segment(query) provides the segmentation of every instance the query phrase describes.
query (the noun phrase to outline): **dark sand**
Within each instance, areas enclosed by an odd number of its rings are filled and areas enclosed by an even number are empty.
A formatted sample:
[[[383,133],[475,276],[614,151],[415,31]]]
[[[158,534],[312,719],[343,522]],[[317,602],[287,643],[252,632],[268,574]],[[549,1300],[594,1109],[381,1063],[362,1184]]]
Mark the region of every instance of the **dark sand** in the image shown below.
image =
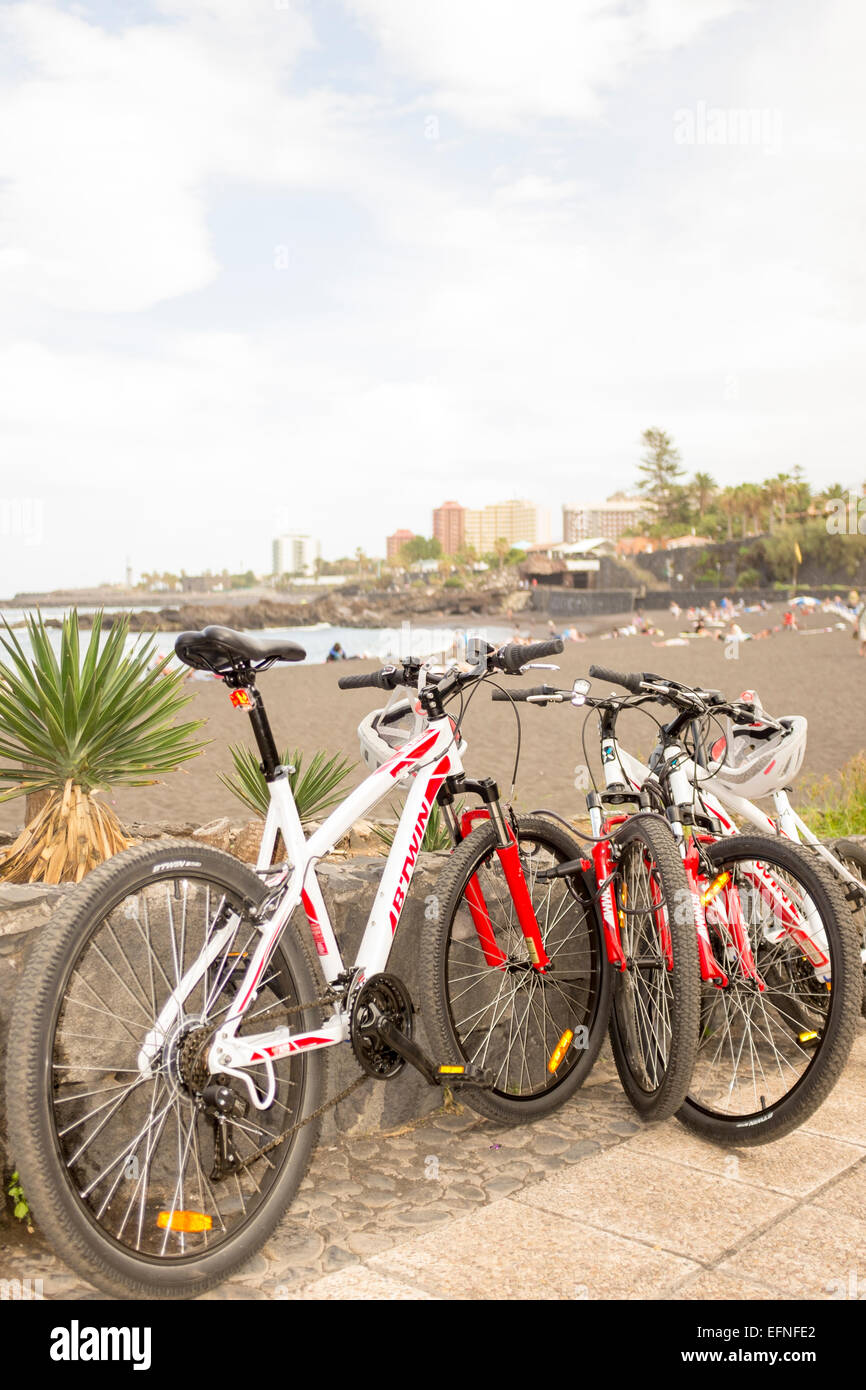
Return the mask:
[[[687,647],[657,647],[649,636],[568,643],[559,660],[560,672],[536,672],[503,684],[550,683],[566,687],[595,661],[620,670],[651,670],[735,696],[745,689],[757,689],[767,710],[776,715],[800,713],[809,719],[809,744],[802,776],[833,774],[866,746],[866,658],[861,658],[849,626],[843,631],[814,631],[836,621],[833,615],[815,613],[804,630],[741,643],[737,660],[725,659],[725,643],[708,638],[692,639]],[[245,812],[216,778],[230,767],[227,742],[251,742],[247,715],[233,709],[221,682],[190,682],[191,712],[207,721],[203,736],[213,741],[204,754],[154,787],[118,791],[105,797],[125,820],[206,822],[226,814],[236,821],[246,819]],[[296,745],[309,754],[320,748],[358,758],[357,725],[363,716],[386,699],[375,691],[340,692],[336,684],[340,673],[376,669],[375,662],[353,662],[344,666],[328,665],[275,669],[260,681],[279,748]],[[584,793],[574,788],[575,767],[585,761],[579,744],[584,713],[569,706],[541,708],[521,705],[523,740],[517,795],[518,804],[526,810],[546,805],[568,816],[584,811]],[[510,786],[517,728],[512,707],[493,703],[483,687],[471,701],[464,723],[468,774],[497,776],[506,794]],[[638,755],[646,755],[653,743],[648,719],[635,715],[621,727],[622,742]],[[23,801],[0,804],[0,829],[12,830],[23,822]],[[753,632],[782,622],[779,605],[771,613],[740,618],[743,629]],[[666,614],[650,616],[671,636],[687,624]],[[593,763],[597,763],[595,720],[591,715],[585,731]],[[536,621],[530,625],[535,637],[545,636],[548,624]]]

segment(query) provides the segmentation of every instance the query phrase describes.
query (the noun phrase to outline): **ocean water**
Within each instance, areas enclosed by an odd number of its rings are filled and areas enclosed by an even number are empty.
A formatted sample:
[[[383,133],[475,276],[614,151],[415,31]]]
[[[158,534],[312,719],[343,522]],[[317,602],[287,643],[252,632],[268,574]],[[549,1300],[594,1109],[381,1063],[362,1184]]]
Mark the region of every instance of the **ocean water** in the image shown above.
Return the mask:
[[[385,661],[394,658],[462,655],[466,638],[480,636],[493,645],[501,645],[513,636],[513,628],[493,623],[479,623],[456,626],[425,627],[407,622],[393,628],[352,628],[322,624],[300,628],[268,628],[254,631],[256,636],[285,638],[297,642],[306,652],[305,664],[323,664],[332,645],[338,642],[349,657]],[[161,656],[171,654],[177,634],[172,631],[130,635],[129,647],[155,637],[155,649]],[[28,658],[33,655],[26,630],[18,628],[13,633]],[[6,610],[1,615],[11,624],[26,617],[24,610]],[[42,608],[42,614],[45,619],[62,617],[65,610]],[[59,649],[60,630],[49,628],[49,636],[55,651]],[[0,647],[0,661],[8,660],[8,654]],[[89,631],[82,631],[82,643],[89,641]],[[135,611],[158,611],[155,605]],[[94,609],[80,608],[80,613],[93,613]],[[0,624],[0,638],[5,636],[5,630]]]

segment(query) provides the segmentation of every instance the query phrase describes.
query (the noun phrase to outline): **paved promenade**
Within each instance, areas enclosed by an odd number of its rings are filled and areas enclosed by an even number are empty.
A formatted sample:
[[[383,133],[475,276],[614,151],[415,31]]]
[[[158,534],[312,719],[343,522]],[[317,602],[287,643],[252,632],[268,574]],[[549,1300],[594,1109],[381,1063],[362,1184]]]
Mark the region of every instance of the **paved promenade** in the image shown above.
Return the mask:
[[[320,1150],[296,1202],[271,1241],[238,1276],[207,1298],[249,1299],[662,1298],[679,1299],[866,1298],[866,1025],[862,1025],[847,1072],[835,1091],[805,1129],[764,1148],[729,1152],[697,1140],[674,1121],[646,1128],[635,1119],[604,1056],[583,1091],[557,1116],[530,1127],[504,1130],[468,1112],[437,1114],[391,1137],[348,1135]],[[98,1297],[53,1257],[40,1236],[15,1241],[0,1259],[0,1278],[41,1278],[46,1299]]]

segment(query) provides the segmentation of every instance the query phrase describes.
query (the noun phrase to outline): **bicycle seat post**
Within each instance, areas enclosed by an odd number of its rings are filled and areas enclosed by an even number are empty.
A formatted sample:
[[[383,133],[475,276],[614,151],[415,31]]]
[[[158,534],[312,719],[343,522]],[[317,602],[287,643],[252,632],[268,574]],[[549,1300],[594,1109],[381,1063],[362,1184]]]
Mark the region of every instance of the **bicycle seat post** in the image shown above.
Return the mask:
[[[262,761],[261,766],[266,782],[276,781],[283,773],[278,752],[262,698],[255,682],[255,673],[249,665],[236,664],[231,672],[224,674],[224,683],[234,691],[242,691],[247,695],[249,703],[242,704],[248,711],[254,735]]]

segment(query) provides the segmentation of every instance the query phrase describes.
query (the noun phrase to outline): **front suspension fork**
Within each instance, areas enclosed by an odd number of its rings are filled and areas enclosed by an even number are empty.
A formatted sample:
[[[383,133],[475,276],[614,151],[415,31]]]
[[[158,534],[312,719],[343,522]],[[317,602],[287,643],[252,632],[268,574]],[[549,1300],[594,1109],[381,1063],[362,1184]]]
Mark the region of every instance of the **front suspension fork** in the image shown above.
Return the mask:
[[[460,821],[460,831],[463,838],[470,834],[477,821],[490,820],[494,826],[497,838],[496,852],[501,863],[530,959],[535,969],[543,973],[550,965],[522,867],[517,839],[503,812],[498,797],[493,798],[488,787],[487,805],[463,812]],[[466,887],[465,895],[487,964],[493,968],[504,969],[508,958],[496,941],[494,929],[477,875],[473,875]]]

